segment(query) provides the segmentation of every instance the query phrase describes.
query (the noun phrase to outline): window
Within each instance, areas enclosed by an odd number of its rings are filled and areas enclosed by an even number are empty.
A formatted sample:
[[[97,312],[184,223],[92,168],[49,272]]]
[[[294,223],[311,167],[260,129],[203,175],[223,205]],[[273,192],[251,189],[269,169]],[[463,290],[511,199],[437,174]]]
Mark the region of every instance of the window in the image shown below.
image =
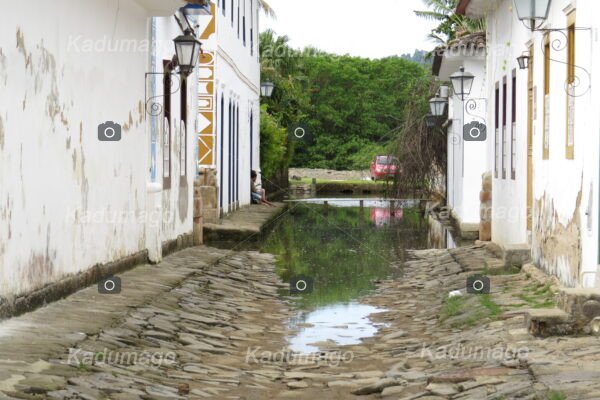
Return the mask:
[[[243,8],[243,19],[242,23],[243,39],[243,45],[246,46],[246,0],[242,0],[244,1]]]
[[[180,176],[185,178],[187,174],[187,155],[186,151],[187,147],[187,136],[186,132],[187,126],[187,80],[183,77],[181,78],[180,99],[180,116],[181,122],[179,135],[180,133]]]
[[[549,149],[550,115],[550,53],[551,49],[549,36],[547,34],[545,38],[544,49],[544,94],[543,127],[543,150],[542,159],[547,160],[549,159]]]
[[[252,56],[254,53],[254,0],[250,0],[250,50]]]
[[[163,60],[163,72],[164,70],[163,83],[164,109],[163,136],[163,189],[170,189],[171,185],[171,159],[170,155],[171,149],[171,96],[172,84],[170,60]]]
[[[507,165],[507,103],[507,80],[506,75],[503,79],[502,90],[502,179],[506,179]]]
[[[231,13],[230,18],[232,26],[233,26],[234,22],[234,0],[231,0],[231,5],[230,3],[231,9]]]
[[[239,203],[239,138],[240,126],[239,119],[240,117],[239,102],[236,106],[236,121],[235,144],[235,201]]]
[[[228,107],[228,203],[227,201],[228,207],[232,202],[232,161],[233,157],[232,152],[232,146],[233,126],[234,122],[233,113],[233,104],[230,99]]]
[[[217,115],[220,115],[220,130],[219,128],[220,136],[220,162],[219,176],[220,184],[218,192],[219,192],[219,205],[221,210],[223,207],[223,198],[224,176],[224,142],[225,132],[224,128],[225,124],[225,108],[224,95],[221,95],[220,107],[217,112]]]
[[[250,134],[250,168],[252,171],[253,167],[253,146],[254,126],[253,127],[254,123],[253,111],[251,111],[250,114],[250,122],[249,126]]]
[[[516,179],[516,122],[517,105],[516,107],[517,99],[517,84],[516,69],[513,69],[512,74],[511,103],[511,169],[511,179],[514,180]]]
[[[238,40],[240,37],[240,14],[241,0],[237,0],[237,34]]]
[[[567,47],[567,79],[566,114],[566,159],[574,159],[574,117],[575,105],[574,86],[576,85],[575,68],[575,32],[575,12],[571,12],[568,16]]]
[[[226,14],[226,0],[220,0],[222,3],[222,13],[224,17]]]
[[[495,90],[495,126],[494,124],[495,132],[495,161],[494,159],[495,167],[495,178],[499,178],[500,153],[499,120],[500,98],[499,89],[499,85],[500,84],[496,83]]]

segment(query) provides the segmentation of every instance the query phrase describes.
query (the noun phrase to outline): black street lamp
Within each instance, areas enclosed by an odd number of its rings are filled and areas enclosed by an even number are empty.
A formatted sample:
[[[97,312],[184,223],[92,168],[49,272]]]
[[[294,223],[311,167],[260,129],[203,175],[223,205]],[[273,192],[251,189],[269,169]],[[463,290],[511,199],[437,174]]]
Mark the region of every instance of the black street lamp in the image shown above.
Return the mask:
[[[190,75],[196,65],[201,48],[201,42],[194,36],[192,30],[186,29],[183,35],[178,36],[174,40],[176,54],[177,64],[179,66],[181,75],[185,77]]]
[[[471,91],[474,79],[474,75],[470,73],[465,71],[464,67],[461,66],[459,70],[451,75],[450,77],[453,87],[454,93],[461,98],[462,101],[464,101],[465,97],[469,96]]]
[[[425,121],[427,128],[433,128],[437,125],[437,121],[438,117],[435,117],[433,114],[429,113],[425,116]]]
[[[444,115],[448,101],[447,98],[437,97],[435,97],[429,100],[429,101],[431,113],[432,116],[436,117],[440,117]]]
[[[518,19],[522,21],[530,21],[532,30],[535,30],[536,21],[540,21],[542,22],[547,19],[549,11],[551,0],[514,0],[514,4],[517,14]]]
[[[271,81],[261,82],[261,96],[269,98],[271,97],[275,87],[274,83],[270,82]]]
[[[522,54],[521,56],[517,57],[517,61],[520,69],[523,70],[528,69],[529,67],[530,56],[526,54]]]

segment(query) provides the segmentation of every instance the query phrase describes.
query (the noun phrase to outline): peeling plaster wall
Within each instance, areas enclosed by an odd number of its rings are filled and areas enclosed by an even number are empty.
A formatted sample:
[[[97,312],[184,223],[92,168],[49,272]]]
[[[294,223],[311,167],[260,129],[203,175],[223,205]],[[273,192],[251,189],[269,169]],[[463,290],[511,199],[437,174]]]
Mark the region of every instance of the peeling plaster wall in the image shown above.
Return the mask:
[[[594,66],[599,63],[598,24],[595,20],[598,10],[597,2],[558,0],[552,2],[546,28],[565,28],[567,24],[566,12],[576,5],[577,27],[591,27],[591,30],[578,30],[576,34],[576,64],[592,72],[592,90],[575,99],[575,157],[571,160],[566,158],[566,106],[567,98],[565,90],[566,68],[566,50],[552,50],[550,68],[550,84],[549,159],[543,159],[544,106],[543,98],[544,68],[542,46],[543,34],[539,32],[531,33],[517,20],[511,0],[501,0],[488,17],[488,44],[491,50],[488,60],[488,74],[490,81],[489,99],[494,99],[493,84],[505,75],[510,78],[512,69],[517,67],[516,58],[532,44],[534,51],[534,101],[532,230],[529,239],[526,225],[527,161],[527,71],[517,71],[517,180],[495,179],[493,194],[494,214],[492,240],[504,244],[531,242],[533,261],[569,286],[592,286],[597,283],[598,245],[598,173],[600,164],[599,155],[599,91]],[[582,79],[580,94],[590,83],[585,73],[579,69],[575,72]],[[497,218],[499,209],[513,211],[505,218]],[[560,33],[553,33],[551,39],[564,40]],[[494,147],[492,142],[489,151],[493,161]],[[492,105],[489,115],[492,119],[494,110]]]
[[[146,248],[146,201],[149,164],[147,126],[144,110],[144,74],[148,69],[148,49],[143,46],[148,34],[148,12],[133,0],[104,0],[35,2],[35,14],[31,4],[0,0],[3,22],[0,26],[0,298],[23,294],[73,273],[85,270],[96,264],[118,260]],[[98,141],[98,124],[112,120],[122,125],[122,139],[116,143]],[[192,231],[191,205],[164,234],[162,240],[177,238],[178,234]],[[180,194],[175,185],[174,193],[164,201],[169,204],[178,204]],[[185,197],[191,203],[191,190]]]
[[[172,240],[183,234],[188,234],[192,231],[193,215],[193,184],[195,177],[195,116],[194,109],[197,77],[195,72],[187,78],[187,102],[188,106],[187,121],[181,120],[181,81],[179,75],[174,75],[171,99],[171,146],[170,150],[171,170],[171,183],[170,188],[163,188],[160,198],[162,213],[160,232],[161,242]],[[172,39],[182,33],[172,17],[155,17],[157,45],[154,50],[158,66],[157,71],[163,72],[162,60],[169,60],[174,56]],[[162,78],[159,74],[157,78],[157,95],[162,95]],[[163,163],[158,162],[158,174],[159,178],[163,176]],[[186,163],[186,171],[182,177],[182,163]],[[161,96],[157,101],[162,102],[164,107],[164,100]],[[183,160],[182,146],[186,146]],[[163,160],[161,153],[157,160]],[[168,38],[168,40],[161,40],[161,38]],[[159,118],[164,118],[164,113]]]

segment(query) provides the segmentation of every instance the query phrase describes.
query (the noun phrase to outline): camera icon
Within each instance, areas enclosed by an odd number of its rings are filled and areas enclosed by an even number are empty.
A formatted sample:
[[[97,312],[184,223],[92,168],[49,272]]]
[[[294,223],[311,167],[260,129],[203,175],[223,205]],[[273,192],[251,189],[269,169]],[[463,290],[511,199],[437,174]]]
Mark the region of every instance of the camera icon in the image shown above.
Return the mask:
[[[313,278],[307,276],[301,275],[291,277],[290,282],[290,294],[307,294],[313,292],[314,282]]]
[[[490,294],[490,278],[482,275],[474,275],[467,278],[467,283],[466,290],[467,288],[467,293],[472,294]]]
[[[487,129],[486,124],[475,121],[463,125],[463,141],[485,141],[487,138]]]
[[[308,143],[312,142],[312,135],[308,127],[304,124],[300,123],[301,124],[293,124],[288,127],[288,138],[292,141],[299,141]]]
[[[98,140],[103,141],[121,141],[121,126],[117,123],[112,122],[114,121],[106,121],[106,122],[98,126]]]
[[[121,278],[117,277],[110,277],[105,279],[98,282],[98,292],[101,294],[119,294],[121,291]]]

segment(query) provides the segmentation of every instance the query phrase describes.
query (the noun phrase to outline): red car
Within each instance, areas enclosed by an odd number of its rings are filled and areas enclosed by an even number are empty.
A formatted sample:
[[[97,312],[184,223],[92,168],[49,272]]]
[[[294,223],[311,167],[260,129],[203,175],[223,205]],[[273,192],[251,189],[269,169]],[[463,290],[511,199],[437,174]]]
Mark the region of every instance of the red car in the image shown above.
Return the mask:
[[[372,162],[370,168],[370,174],[371,180],[388,179],[393,179],[399,173],[398,166],[399,163],[397,158],[393,156],[376,156]]]

